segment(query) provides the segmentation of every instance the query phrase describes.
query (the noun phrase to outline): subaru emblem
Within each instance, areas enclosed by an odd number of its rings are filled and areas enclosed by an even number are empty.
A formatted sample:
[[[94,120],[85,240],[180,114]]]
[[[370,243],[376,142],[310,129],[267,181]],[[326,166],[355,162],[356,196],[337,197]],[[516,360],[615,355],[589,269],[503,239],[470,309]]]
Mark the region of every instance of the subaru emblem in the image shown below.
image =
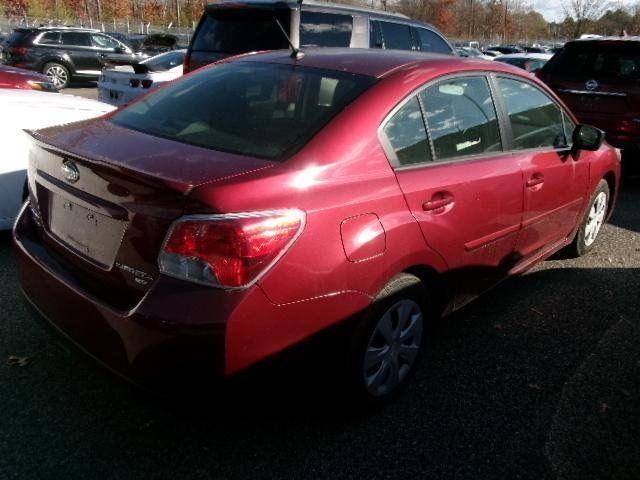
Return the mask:
[[[595,80],[590,80],[586,82],[585,87],[587,91],[594,91],[598,89],[599,85],[597,81]]]
[[[73,162],[69,160],[65,160],[63,163],[61,168],[66,180],[70,183],[76,183],[79,179],[80,175],[79,171],[77,167]]]

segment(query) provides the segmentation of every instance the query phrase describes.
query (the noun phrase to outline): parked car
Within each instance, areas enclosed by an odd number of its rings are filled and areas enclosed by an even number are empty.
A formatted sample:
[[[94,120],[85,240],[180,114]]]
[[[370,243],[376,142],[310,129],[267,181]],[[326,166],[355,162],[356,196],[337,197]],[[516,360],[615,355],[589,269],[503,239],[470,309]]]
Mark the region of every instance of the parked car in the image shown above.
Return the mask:
[[[539,75],[566,103],[581,121],[590,123],[605,131],[608,142],[617,147],[636,150],[640,143],[640,83],[640,40],[635,37],[614,37],[614,38],[579,40],[568,42],[558,54],[541,69]]]
[[[46,91],[52,92],[57,90],[48,77],[37,73],[4,65],[0,65],[0,89],[22,89]]]
[[[497,45],[499,46],[494,46],[488,47],[487,51],[488,50],[498,52],[504,55],[508,54],[523,53],[524,51],[523,49],[515,45]]]
[[[128,103],[139,96],[147,92],[149,88],[154,88],[166,82],[174,80],[182,76],[183,72],[183,63],[186,50],[173,50],[142,61],[138,64],[117,66],[103,70],[98,82],[98,100],[118,106]]]
[[[492,60],[495,58],[489,55],[486,55],[479,50],[475,48],[467,47],[459,47],[455,49],[459,56],[467,58],[472,58],[488,60]]]
[[[528,72],[535,72],[542,68],[553,56],[552,54],[538,53],[522,53],[518,54],[501,55],[495,58],[495,61],[506,63],[510,64],[525,70]]]
[[[618,192],[619,157],[597,128],[576,124],[573,115],[541,81],[510,65],[415,52],[308,48],[301,59],[282,51],[236,57],[184,77],[101,119],[34,132],[29,168],[29,198],[13,230],[21,288],[40,313],[95,356],[125,375],[143,378],[146,370],[187,371],[195,364],[231,376],[338,323],[352,333],[348,353],[334,347],[327,355],[344,360],[350,398],[375,403],[389,399],[409,378],[424,347],[427,321],[460,307],[504,277],[523,272],[565,246],[576,256],[591,250]]]
[[[28,128],[35,129],[92,118],[111,111],[114,107],[92,100],[64,94],[52,94],[39,91],[16,90],[0,90],[0,147],[0,156],[3,160],[0,164],[0,230],[6,230],[11,228],[26,197],[26,173],[30,143],[28,137],[22,130]]]
[[[289,48],[288,40],[279,27],[284,29],[296,47],[303,46],[371,48],[414,50],[454,55],[453,48],[440,32],[430,25],[415,21],[401,15],[349,6],[310,1],[303,2],[292,1],[271,3],[256,1],[241,3],[231,1],[212,4],[207,7],[192,38],[185,60],[185,73],[228,56],[249,52]]]
[[[484,49],[486,50],[482,50],[482,54],[491,58],[494,59],[497,57],[502,55],[502,53],[498,51],[489,49]]]
[[[134,53],[129,47],[117,40],[98,31],[74,28],[60,27],[41,27],[37,28],[23,28],[15,29],[8,42],[6,63],[13,66],[44,73],[58,89],[66,88],[72,80],[97,80],[101,70],[105,65],[106,57],[129,59],[134,57]]]

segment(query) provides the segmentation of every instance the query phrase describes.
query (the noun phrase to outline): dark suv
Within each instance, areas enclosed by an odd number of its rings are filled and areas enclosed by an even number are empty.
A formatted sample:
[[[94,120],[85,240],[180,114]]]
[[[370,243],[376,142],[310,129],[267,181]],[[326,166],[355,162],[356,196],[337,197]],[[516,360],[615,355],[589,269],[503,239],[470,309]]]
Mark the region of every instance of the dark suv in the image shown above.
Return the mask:
[[[323,2],[305,1],[302,5],[297,2],[269,2],[255,0],[248,2],[221,2],[207,6],[192,39],[185,61],[185,73],[228,56],[257,51],[285,49],[289,46],[284,29],[295,47],[338,47],[371,48],[424,51],[454,55],[453,48],[440,32],[430,25],[410,19],[403,15]]]
[[[570,42],[543,67],[538,76],[554,89],[581,121],[594,125],[606,132],[607,141],[616,147],[636,151],[640,145],[640,39],[631,37],[616,37],[587,40],[576,40]]]
[[[21,28],[14,30],[7,43],[5,63],[12,66],[41,72],[49,77],[57,89],[65,88],[72,79],[97,80],[105,63],[106,57],[123,57],[130,58],[134,55],[130,47],[119,41],[98,31],[72,28],[44,28]]]

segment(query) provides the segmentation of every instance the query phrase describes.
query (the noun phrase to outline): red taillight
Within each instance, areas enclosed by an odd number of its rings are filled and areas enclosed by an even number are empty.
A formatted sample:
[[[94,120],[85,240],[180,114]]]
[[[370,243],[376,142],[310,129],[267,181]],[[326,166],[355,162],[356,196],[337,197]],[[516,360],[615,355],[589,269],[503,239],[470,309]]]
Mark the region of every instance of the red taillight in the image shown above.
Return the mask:
[[[246,287],[255,281],[280,258],[301,232],[304,222],[304,213],[298,210],[286,210],[282,211],[258,212],[239,214],[186,217],[175,223],[169,234],[159,258],[160,271],[171,276],[194,282],[215,286],[234,288]]]
[[[147,79],[145,79],[141,81],[141,83],[142,87],[146,89],[150,88],[153,83],[153,80]]]
[[[192,52],[188,51],[187,52],[185,55],[183,63],[183,74],[185,74],[189,73],[190,69],[191,53]]]
[[[15,55],[26,55],[28,52],[28,48],[24,47],[10,47],[9,49],[8,47],[8,52]]]

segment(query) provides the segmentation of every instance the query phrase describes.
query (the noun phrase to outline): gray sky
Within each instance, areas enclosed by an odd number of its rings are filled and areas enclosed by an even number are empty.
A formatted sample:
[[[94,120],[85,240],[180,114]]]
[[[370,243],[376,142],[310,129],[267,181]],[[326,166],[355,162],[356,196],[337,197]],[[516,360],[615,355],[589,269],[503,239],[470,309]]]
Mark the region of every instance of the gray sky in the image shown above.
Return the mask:
[[[564,17],[561,0],[533,0],[533,7],[538,11],[543,14],[548,21],[558,21],[563,19]],[[618,0],[610,3],[614,4],[631,5],[635,0]]]

